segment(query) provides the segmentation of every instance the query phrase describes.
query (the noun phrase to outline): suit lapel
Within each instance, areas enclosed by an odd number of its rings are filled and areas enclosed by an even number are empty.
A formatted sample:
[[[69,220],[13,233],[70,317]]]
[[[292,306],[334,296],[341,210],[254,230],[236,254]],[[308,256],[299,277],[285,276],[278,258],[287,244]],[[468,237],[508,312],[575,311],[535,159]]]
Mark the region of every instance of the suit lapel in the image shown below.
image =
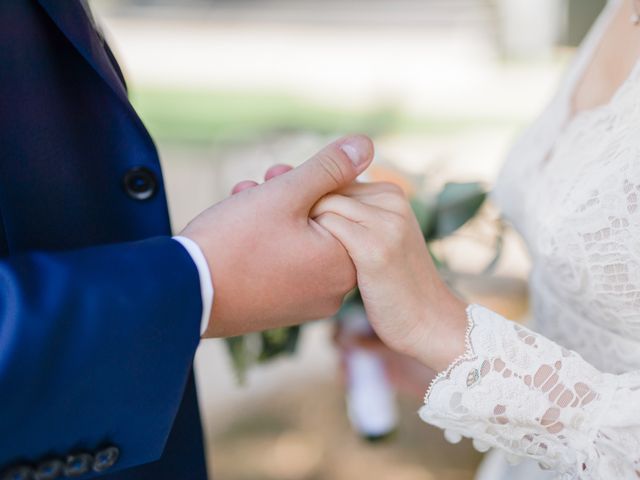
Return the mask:
[[[58,27],[84,58],[96,71],[100,76],[112,89],[121,100],[129,104],[125,88],[119,77],[106,52],[103,41],[94,27],[92,21],[80,0],[37,0]]]

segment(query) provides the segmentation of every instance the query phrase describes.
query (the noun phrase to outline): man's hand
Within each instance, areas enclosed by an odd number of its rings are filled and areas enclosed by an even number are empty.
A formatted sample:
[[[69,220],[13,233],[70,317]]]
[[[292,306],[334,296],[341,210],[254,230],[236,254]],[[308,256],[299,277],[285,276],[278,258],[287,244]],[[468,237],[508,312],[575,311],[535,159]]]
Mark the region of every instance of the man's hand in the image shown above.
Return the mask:
[[[339,308],[345,294],[355,286],[355,269],[347,253],[335,238],[308,217],[313,205],[326,194],[349,184],[368,167],[373,157],[373,144],[366,136],[355,136],[342,139],[328,146],[299,167],[281,174],[276,173],[270,181],[252,188],[236,188],[236,194],[206,210],[192,221],[180,234],[196,242],[204,253],[211,271],[215,294],[212,313],[205,337],[232,336],[254,331],[293,324],[334,314]]]

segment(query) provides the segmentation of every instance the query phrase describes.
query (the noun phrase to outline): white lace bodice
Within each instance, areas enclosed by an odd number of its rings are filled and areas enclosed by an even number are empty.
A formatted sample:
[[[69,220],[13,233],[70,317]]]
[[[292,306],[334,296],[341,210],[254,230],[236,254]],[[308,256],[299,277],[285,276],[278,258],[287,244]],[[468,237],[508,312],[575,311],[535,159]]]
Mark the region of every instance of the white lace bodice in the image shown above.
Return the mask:
[[[584,43],[561,88],[545,112],[515,146],[501,174],[494,195],[505,215],[524,236],[534,261],[529,284],[534,312],[533,333],[477,305],[470,308],[469,352],[433,383],[420,414],[425,421],[447,429],[449,438],[462,435],[474,438],[480,447],[495,446],[517,457],[529,457],[566,478],[603,479],[640,479],[640,207],[640,62],[608,104],[570,117],[571,96],[620,0],[611,0]]]

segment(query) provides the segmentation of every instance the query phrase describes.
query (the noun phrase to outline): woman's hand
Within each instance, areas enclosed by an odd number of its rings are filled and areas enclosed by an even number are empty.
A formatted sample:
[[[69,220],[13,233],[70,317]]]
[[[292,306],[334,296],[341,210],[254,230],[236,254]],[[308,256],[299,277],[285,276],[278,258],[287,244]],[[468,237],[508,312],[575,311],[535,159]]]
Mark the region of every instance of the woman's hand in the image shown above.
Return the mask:
[[[356,267],[358,284],[370,322],[380,338],[392,348],[417,359],[435,371],[442,371],[457,357],[464,353],[466,325],[465,304],[453,294],[439,276],[426,247],[420,228],[408,202],[400,188],[390,183],[355,183],[323,198],[312,209],[310,216],[331,233],[345,246]]]

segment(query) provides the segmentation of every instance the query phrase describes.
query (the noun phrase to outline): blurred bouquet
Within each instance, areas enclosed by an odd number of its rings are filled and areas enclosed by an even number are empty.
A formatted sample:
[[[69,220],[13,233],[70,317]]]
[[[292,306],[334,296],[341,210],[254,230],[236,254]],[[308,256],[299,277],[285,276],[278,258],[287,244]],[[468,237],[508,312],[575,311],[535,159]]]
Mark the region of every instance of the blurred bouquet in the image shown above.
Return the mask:
[[[426,243],[438,268],[442,270],[447,270],[446,262],[434,255],[430,247],[431,242],[450,236],[466,223],[477,215],[486,199],[487,191],[483,184],[476,182],[469,183],[447,183],[436,195],[411,196],[410,201],[421,228]],[[226,339],[227,344],[237,376],[241,383],[245,380],[247,370],[253,365],[266,362],[281,356],[293,354],[296,350],[301,326],[293,326],[274,329],[252,334]],[[342,312],[354,307],[362,307],[362,300],[359,293],[357,288],[346,297]],[[502,242],[500,233],[495,240],[495,255],[485,270],[490,270],[496,264],[500,254]]]

